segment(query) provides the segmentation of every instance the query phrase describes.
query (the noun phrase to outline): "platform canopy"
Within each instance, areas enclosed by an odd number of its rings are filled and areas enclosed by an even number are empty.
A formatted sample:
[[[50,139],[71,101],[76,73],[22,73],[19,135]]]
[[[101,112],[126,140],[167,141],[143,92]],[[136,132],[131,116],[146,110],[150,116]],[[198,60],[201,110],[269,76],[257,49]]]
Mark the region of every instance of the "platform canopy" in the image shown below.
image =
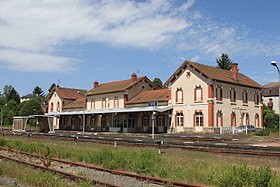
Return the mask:
[[[44,115],[48,116],[52,116],[69,115],[74,115],[91,114],[99,114],[116,113],[121,113],[138,112],[151,112],[149,111],[164,112],[174,108],[172,107],[174,106],[157,106],[155,107],[149,106],[145,107],[141,107],[127,108],[107,109],[87,110],[81,111],[82,110],[76,111],[69,111],[53,113],[48,113]]]

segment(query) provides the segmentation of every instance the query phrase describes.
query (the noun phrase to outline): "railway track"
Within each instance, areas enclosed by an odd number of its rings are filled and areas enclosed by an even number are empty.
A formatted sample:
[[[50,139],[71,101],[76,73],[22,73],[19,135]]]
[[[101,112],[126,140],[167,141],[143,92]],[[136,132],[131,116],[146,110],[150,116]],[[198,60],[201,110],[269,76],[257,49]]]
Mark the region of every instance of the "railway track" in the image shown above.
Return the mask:
[[[102,186],[108,186],[112,187],[121,186],[147,186],[151,187],[156,186],[163,186],[167,185],[170,186],[193,187],[201,187],[203,186],[192,184],[188,184],[180,182],[175,182],[159,178],[144,176],[132,173],[122,171],[114,170],[107,169],[92,165],[88,165],[75,162],[72,162],[55,158],[52,157],[50,167],[43,164],[38,164],[38,160],[42,160],[47,159],[43,156],[29,153],[16,150],[11,150],[6,148],[0,147],[0,158],[16,162],[34,167],[42,170],[46,170],[54,173],[59,174],[67,178],[75,181],[84,180],[91,181],[93,185]],[[69,172],[69,167],[71,167],[72,171],[83,170],[86,174],[83,176],[78,175],[74,172]],[[104,178],[104,176],[111,176],[111,180]],[[68,172],[61,169],[67,167]],[[96,176],[94,178],[92,175],[93,172]],[[31,159],[29,158],[35,158],[35,161]],[[86,173],[91,173],[87,176]]]
[[[73,135],[52,134],[34,133],[32,134],[12,134],[10,135],[27,136],[34,138],[43,139],[56,139],[70,141],[88,142],[104,144],[117,145],[131,146],[144,147],[159,147],[159,145],[161,149],[174,149],[174,148],[193,151],[207,152],[211,153],[228,154],[234,154],[255,156],[280,157],[280,148],[268,147],[259,146],[251,145],[244,144],[244,145],[240,144],[236,144],[232,142],[225,142],[223,138],[219,141],[221,142],[217,142],[217,138],[212,138],[212,141],[207,142],[205,141],[200,141],[196,138],[191,140],[189,136],[187,141],[182,141],[178,142],[176,141],[172,141],[168,139],[163,141],[165,144],[157,144],[162,141],[160,139],[152,141],[145,139],[125,139],[113,137],[95,136]],[[211,138],[207,138],[208,141]]]

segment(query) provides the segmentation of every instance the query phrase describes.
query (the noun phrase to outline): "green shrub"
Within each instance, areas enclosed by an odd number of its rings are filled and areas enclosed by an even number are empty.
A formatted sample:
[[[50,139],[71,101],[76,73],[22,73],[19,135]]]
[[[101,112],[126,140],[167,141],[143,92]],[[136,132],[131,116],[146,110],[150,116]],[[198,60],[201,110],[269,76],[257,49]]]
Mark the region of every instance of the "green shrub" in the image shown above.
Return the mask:
[[[4,146],[2,147],[6,146],[7,142],[6,140],[2,139],[0,139],[0,146]]]
[[[218,185],[222,187],[235,187],[250,186],[252,176],[252,172],[250,168],[249,167],[245,165],[240,165],[242,166],[234,166],[224,171],[225,172],[221,174],[218,183]]]
[[[257,136],[268,136],[270,132],[269,129],[263,129],[258,131],[254,134]]]
[[[135,157],[132,161],[132,169],[137,172],[139,173],[146,174],[151,173],[152,171],[155,167],[157,163],[161,162],[161,160],[158,153],[155,152],[150,150],[144,149],[139,153],[134,155]]]
[[[270,183],[275,175],[269,167],[261,167],[257,172],[256,170],[255,178],[255,182],[254,180],[255,186],[260,187],[268,187]]]

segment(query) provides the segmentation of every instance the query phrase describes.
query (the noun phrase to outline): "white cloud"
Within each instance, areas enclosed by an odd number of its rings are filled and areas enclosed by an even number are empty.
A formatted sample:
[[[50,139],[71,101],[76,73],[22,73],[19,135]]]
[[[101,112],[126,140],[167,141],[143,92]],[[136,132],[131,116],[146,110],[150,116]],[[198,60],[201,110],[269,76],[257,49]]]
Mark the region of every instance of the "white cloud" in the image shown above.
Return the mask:
[[[179,10],[173,11],[173,4],[166,0],[148,0],[143,2],[139,2],[124,0],[69,0],[65,1],[49,0],[43,0],[39,1],[33,0],[12,1],[6,0],[0,1],[0,49],[6,56],[0,59],[11,69],[15,69],[21,71],[29,71],[29,69],[23,68],[16,68],[30,64],[35,65],[32,57],[34,54],[34,59],[40,58],[44,61],[38,61],[36,66],[43,70],[45,60],[50,60],[47,71],[71,71],[75,69],[70,62],[71,59],[53,55],[59,47],[63,47],[66,42],[95,42],[106,43],[115,46],[135,47],[144,48],[159,48],[167,43],[176,41],[178,35],[192,24],[185,19],[183,19]],[[191,0],[181,6],[185,10],[190,8],[195,1]],[[67,65],[68,67],[60,69],[61,65]],[[24,60],[15,56],[26,57]]]
[[[101,43],[116,47],[131,47],[151,49],[159,49],[166,46],[174,47],[175,46],[184,53],[190,54],[194,60],[203,60],[210,57],[214,60],[222,52],[228,52],[231,56],[240,55],[280,55],[279,39],[270,39],[267,37],[260,40],[256,39],[249,30],[243,26],[230,24],[215,21],[212,17],[205,16],[198,9],[192,10],[195,0],[189,0],[179,4],[174,1],[162,0],[149,0],[143,1],[121,0],[69,0],[65,1],[49,0],[24,0],[18,1],[0,0],[0,52],[5,55],[0,58],[1,67],[12,69],[19,71],[41,71],[68,72],[76,70],[75,60],[57,53],[61,48],[70,43],[80,42],[81,44],[88,43]],[[37,67],[29,69],[22,68],[27,66]]]
[[[280,50],[279,39],[275,38],[265,37],[257,36],[256,33],[252,33],[249,29],[244,26],[231,24],[228,24],[224,22],[215,22],[211,20],[206,16],[199,13],[202,16],[198,16],[192,20],[192,26],[184,31],[184,37],[178,45],[178,49],[185,51],[191,52],[205,58],[215,58],[223,52],[227,52],[231,55],[242,56],[254,56],[258,55],[267,56],[280,55]]]
[[[22,71],[29,72],[64,72],[66,73],[75,70],[75,66],[77,62],[76,62],[72,59],[64,57],[50,55],[37,53],[27,52],[18,51],[12,50],[1,50],[0,48],[0,61],[4,61],[3,62],[0,66],[1,67],[12,70]]]

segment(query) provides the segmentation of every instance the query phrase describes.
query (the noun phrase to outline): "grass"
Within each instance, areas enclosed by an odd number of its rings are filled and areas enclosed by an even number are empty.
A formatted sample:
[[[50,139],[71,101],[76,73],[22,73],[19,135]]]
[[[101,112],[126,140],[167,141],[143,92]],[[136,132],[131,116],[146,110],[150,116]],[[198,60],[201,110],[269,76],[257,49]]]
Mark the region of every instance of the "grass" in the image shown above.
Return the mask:
[[[31,167],[20,164],[10,161],[1,161],[0,164],[0,176],[8,176],[8,177],[16,179],[22,183],[29,186],[50,187],[54,187],[77,186],[86,187],[91,185],[89,182],[85,181],[81,181],[77,183],[64,179],[58,175],[55,175],[47,171],[36,170]],[[17,186],[17,184],[14,185]]]
[[[191,183],[215,186],[280,186],[280,158],[269,158],[233,155],[225,155],[169,149],[165,150],[163,155],[158,155],[156,149],[151,148],[121,147],[113,148],[113,145],[105,145],[89,143],[70,142],[54,140],[39,140],[33,139],[29,140],[22,137],[12,137],[6,136],[0,139],[0,146],[4,146],[11,149],[14,148],[24,151],[43,154],[51,157],[55,157],[88,163],[93,163],[100,166],[112,169],[116,169],[134,172],[141,174],[165,178],[176,181],[182,181],[187,183]]]

